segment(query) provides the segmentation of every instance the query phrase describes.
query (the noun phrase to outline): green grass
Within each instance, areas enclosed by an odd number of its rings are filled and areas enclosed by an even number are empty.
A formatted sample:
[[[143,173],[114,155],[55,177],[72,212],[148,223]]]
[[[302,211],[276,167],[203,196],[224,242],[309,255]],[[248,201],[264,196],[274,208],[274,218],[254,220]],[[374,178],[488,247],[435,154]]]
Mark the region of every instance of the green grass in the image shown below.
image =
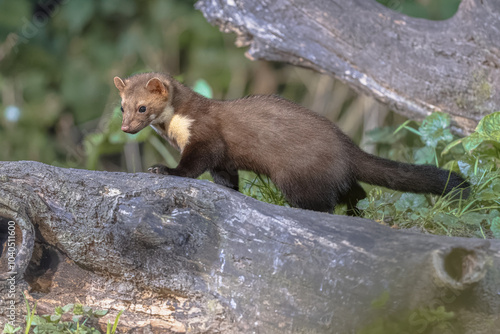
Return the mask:
[[[434,113],[425,119],[420,125],[411,121],[406,122],[398,128],[390,131],[386,128],[376,130],[372,132],[373,142],[385,146],[386,157],[393,159],[406,160],[401,157],[410,157],[410,163],[429,163],[461,173],[471,184],[470,195],[467,199],[455,198],[450,194],[445,196],[404,193],[364,184],[368,196],[357,204],[362,213],[361,216],[396,228],[417,229],[424,232],[452,236],[487,238],[500,238],[500,163],[500,113],[494,113],[487,116],[480,122],[475,132],[468,137],[457,139],[450,132],[450,120],[448,115],[441,113]],[[267,177],[244,171],[240,177],[240,188],[244,194],[265,202],[288,206],[283,195]],[[346,214],[345,206],[338,206],[334,214]]]
[[[280,190],[273,184],[269,177],[260,175],[250,172],[240,172],[240,188],[242,193],[246,195],[265,202],[283,206],[289,206],[284,196]]]
[[[27,309],[26,322],[24,328],[26,334],[32,333],[41,334],[101,334],[101,332],[93,327],[86,324],[91,320],[95,320],[104,316],[108,313],[108,310],[93,310],[92,308],[78,304],[69,304],[62,307],[56,307],[53,314],[42,315],[40,316],[36,314],[36,302],[32,309],[28,301],[25,296],[26,311]],[[115,334],[116,332],[119,320],[124,310],[120,310],[112,324],[108,322],[107,327],[106,334]],[[1,334],[7,334],[20,333],[21,327],[14,328],[11,324],[6,324]],[[63,321],[63,315],[71,316],[71,321]]]

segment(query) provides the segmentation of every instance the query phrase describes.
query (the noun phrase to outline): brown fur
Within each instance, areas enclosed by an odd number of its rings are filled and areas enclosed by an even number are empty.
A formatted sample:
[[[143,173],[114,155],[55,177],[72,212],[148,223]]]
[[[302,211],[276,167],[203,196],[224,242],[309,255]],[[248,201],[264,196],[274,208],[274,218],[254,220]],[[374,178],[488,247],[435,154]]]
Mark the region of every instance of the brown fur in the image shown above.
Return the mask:
[[[156,173],[195,178],[208,169],[216,182],[238,190],[238,170],[249,170],[269,176],[293,206],[320,211],[332,211],[336,203],[346,203],[352,209],[360,198],[367,196],[358,181],[380,185],[399,190],[416,192],[449,193],[454,187],[467,188],[468,184],[457,174],[430,166],[411,165],[379,158],[362,151],[330,121],[301,106],[276,96],[255,96],[229,101],[210,100],[197,94],[168,75],[157,73],[144,73],[122,80],[116,76],[115,83],[120,92],[124,112],[122,129],[127,132],[136,133],[148,125],[152,125],[160,135],[182,151],[182,155],[177,169],[159,165],[150,169]],[[142,105],[148,108],[143,114],[138,111]]]

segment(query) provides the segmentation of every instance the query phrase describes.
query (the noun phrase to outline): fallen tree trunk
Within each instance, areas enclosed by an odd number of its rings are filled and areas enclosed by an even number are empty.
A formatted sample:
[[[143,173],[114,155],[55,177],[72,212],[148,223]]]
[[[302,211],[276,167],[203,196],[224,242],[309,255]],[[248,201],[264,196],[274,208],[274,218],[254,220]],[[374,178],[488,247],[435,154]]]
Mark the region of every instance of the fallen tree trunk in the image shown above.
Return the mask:
[[[248,58],[280,61],[311,68],[334,76],[359,91],[373,96],[396,111],[412,119],[422,119],[436,110],[451,114],[454,128],[458,133],[467,134],[472,132],[480,119],[487,114],[500,110],[500,40],[497,35],[500,30],[500,2],[496,0],[463,0],[455,16],[445,21],[432,21],[408,17],[381,5],[374,0],[328,1],[288,0],[277,1],[255,0],[199,0],[196,4],[209,22],[219,26],[223,32],[236,32],[238,46],[250,46],[247,54]]]
[[[396,328],[398,333],[430,333],[440,326],[449,326],[449,333],[493,333],[499,325],[500,242],[493,241],[431,236],[394,230],[371,221],[270,205],[206,181],[141,173],[133,174],[102,172],[58,168],[34,162],[2,162],[0,166],[0,215],[2,280],[16,278],[17,321],[21,321],[22,303],[20,292],[26,288],[30,300],[37,299],[39,312],[47,312],[53,306],[74,302],[115,310],[104,321],[114,317],[119,309],[126,309],[120,324],[121,332],[266,333],[298,332],[317,333],[367,333],[379,327],[385,334]],[[8,268],[6,233],[14,221],[16,228],[15,268]],[[9,311],[3,306],[0,321],[5,323]],[[10,287],[7,283],[1,292],[3,301]]]

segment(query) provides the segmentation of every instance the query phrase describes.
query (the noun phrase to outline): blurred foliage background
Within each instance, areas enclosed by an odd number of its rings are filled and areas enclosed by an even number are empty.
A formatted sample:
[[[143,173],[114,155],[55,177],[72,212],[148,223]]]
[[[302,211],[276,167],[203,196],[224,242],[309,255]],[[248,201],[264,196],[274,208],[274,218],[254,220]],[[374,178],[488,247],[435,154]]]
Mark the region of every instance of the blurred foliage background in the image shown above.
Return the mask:
[[[389,112],[370,98],[358,95],[341,83],[318,73],[282,64],[263,62],[253,62],[244,57],[245,50],[234,47],[234,36],[223,34],[206,22],[201,13],[193,9],[194,0],[0,0],[0,160],[34,160],[59,166],[111,170],[143,171],[150,165],[165,160],[172,165],[179,156],[151,131],[146,130],[135,136],[126,135],[118,131],[122,116],[118,113],[119,97],[111,81],[114,76],[127,76],[140,71],[167,71],[190,86],[199,85],[212,88],[214,98],[232,99],[251,94],[279,94],[328,117],[370,151],[375,149],[364,136],[365,131],[385,124],[400,123],[405,120]],[[445,19],[454,15],[460,0],[378,0],[384,5],[412,16],[434,19]]]

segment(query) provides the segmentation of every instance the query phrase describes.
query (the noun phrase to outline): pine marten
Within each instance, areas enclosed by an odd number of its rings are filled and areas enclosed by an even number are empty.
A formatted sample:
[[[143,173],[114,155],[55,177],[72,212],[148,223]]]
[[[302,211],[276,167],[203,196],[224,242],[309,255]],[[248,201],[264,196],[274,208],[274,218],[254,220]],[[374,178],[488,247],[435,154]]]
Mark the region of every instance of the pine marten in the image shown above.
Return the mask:
[[[469,184],[457,174],[431,165],[416,165],[388,160],[366,153],[356,146],[347,135],[327,119],[301,106],[276,96],[251,96],[241,99],[224,101],[205,98],[166,74],[156,73],[143,73],[124,79],[115,76],[114,83],[121,95],[123,119],[121,130],[133,134],[150,125],[161,136],[181,152],[181,159],[176,169],[157,164],[149,169],[153,173],[195,178],[208,170],[216,183],[238,190],[238,170],[247,170],[268,176],[283,193],[290,205],[305,209],[332,212],[336,204],[345,203],[352,209],[366,194],[358,181],[406,192],[446,194],[451,191],[462,192],[461,197],[467,197]]]

